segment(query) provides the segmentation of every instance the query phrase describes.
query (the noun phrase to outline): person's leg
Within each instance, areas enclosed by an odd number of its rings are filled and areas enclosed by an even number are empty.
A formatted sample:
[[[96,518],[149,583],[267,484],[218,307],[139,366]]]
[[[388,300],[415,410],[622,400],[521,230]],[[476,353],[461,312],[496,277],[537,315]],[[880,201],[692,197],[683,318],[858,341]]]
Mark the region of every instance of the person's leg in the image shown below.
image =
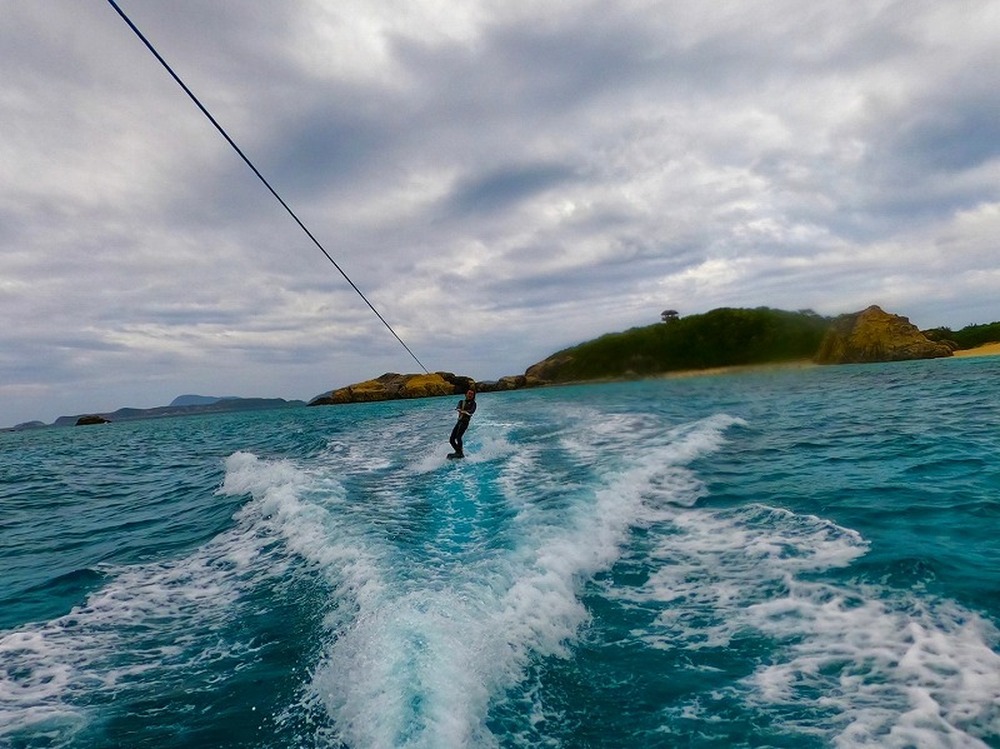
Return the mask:
[[[460,457],[464,455],[462,438],[468,426],[468,421],[461,421],[456,424],[453,434],[454,438],[452,444],[455,449],[455,454]]]

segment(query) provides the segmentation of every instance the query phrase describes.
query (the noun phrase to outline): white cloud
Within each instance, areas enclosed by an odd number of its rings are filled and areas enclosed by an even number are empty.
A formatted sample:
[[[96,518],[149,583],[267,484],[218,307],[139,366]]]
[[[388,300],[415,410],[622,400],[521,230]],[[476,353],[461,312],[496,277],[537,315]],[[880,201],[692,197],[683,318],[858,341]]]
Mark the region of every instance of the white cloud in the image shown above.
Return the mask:
[[[722,306],[810,307],[831,314],[879,303],[926,326],[994,320],[1000,166],[997,80],[1000,4],[992,0],[964,3],[648,3],[409,3],[300,1],[238,9],[223,3],[122,4],[425,364],[485,378],[516,372],[551,351],[607,331],[650,322],[668,305],[688,314]],[[189,391],[306,398],[355,379],[416,366],[110,9],[66,0],[10,5],[0,32],[0,243],[0,382],[0,424],[127,405],[152,406]]]

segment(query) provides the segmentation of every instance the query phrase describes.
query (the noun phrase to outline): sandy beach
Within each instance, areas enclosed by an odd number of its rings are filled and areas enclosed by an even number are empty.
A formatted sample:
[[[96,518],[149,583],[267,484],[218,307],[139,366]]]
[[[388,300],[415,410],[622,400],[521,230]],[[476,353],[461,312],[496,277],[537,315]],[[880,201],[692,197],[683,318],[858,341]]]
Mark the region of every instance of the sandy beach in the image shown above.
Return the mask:
[[[958,350],[954,352],[954,356],[959,357],[984,356],[989,356],[1000,355],[1000,342],[993,342],[977,347],[969,349]]]
[[[667,378],[678,378],[772,370],[803,369],[821,366],[809,359],[801,359],[791,361],[760,364],[742,365],[692,370],[684,370],[664,373],[657,376]],[[956,357],[1000,356],[1000,342],[993,342],[969,349],[956,350],[952,355]]]
[[[681,370],[663,373],[656,376],[666,378],[679,378],[738,373],[774,370],[802,369],[820,366],[808,359],[800,359],[788,361],[758,364],[738,365],[700,369]]]

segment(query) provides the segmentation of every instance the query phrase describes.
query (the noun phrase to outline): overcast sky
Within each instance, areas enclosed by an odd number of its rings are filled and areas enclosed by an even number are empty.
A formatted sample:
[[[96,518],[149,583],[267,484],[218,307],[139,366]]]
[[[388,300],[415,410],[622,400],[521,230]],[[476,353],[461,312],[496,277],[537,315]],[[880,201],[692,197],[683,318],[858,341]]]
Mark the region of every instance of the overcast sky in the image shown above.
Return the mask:
[[[372,0],[304,1],[123,0],[119,3],[427,367],[487,379],[520,372],[553,351],[607,332],[656,322],[665,307],[689,315],[724,306],[851,312],[876,303],[924,328],[1000,320],[1000,0],[655,2]],[[107,3],[100,0],[0,0],[0,426],[87,412],[164,405],[181,393],[302,398],[388,371],[417,372],[417,365],[259,182]]]

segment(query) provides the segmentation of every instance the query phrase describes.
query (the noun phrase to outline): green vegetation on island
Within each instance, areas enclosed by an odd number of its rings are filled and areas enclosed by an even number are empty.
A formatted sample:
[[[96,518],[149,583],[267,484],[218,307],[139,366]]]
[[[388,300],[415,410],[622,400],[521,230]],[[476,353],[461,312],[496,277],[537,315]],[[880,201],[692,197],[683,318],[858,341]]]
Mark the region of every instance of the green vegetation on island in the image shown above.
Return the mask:
[[[969,349],[1000,341],[1000,322],[994,322],[983,324],[972,324],[953,332],[950,328],[944,327],[935,328],[924,332],[930,339],[938,341],[952,341],[956,343],[959,349]]]
[[[557,352],[528,372],[550,382],[562,382],[649,375],[675,371],[788,361],[813,357],[832,321],[809,310],[794,312],[760,307],[754,309],[722,308],[681,318],[675,314],[664,313],[662,322],[606,335]]]

